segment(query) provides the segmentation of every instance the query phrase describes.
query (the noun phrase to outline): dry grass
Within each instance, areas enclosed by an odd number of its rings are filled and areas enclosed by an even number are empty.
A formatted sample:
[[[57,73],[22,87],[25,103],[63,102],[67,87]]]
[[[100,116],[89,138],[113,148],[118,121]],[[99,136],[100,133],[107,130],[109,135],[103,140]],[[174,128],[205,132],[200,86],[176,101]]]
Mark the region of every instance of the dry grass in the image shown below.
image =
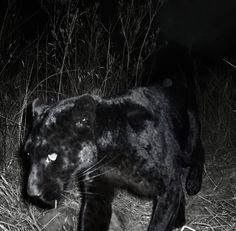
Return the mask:
[[[22,199],[21,192],[21,188],[18,186],[21,185],[20,179],[15,178],[15,180],[8,181],[3,175],[1,175],[0,184],[0,194],[1,198],[0,213],[0,230],[6,231],[11,230],[15,231],[24,230],[37,230],[37,225],[35,215],[35,211],[34,207],[26,204]]]

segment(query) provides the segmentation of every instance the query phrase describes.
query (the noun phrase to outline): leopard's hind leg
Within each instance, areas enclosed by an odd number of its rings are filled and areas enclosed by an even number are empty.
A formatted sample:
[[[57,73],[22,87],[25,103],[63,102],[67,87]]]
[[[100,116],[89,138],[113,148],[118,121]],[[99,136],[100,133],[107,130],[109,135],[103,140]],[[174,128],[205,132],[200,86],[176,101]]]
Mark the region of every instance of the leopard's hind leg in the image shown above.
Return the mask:
[[[189,108],[187,114],[188,112],[189,128],[189,133],[184,153],[184,160],[185,164],[190,167],[189,168],[188,175],[186,181],[186,190],[188,194],[189,195],[193,195],[197,194],[200,190],[201,188],[202,178],[204,167],[204,149],[201,141],[200,134],[201,129],[199,117],[197,111],[193,108]]]

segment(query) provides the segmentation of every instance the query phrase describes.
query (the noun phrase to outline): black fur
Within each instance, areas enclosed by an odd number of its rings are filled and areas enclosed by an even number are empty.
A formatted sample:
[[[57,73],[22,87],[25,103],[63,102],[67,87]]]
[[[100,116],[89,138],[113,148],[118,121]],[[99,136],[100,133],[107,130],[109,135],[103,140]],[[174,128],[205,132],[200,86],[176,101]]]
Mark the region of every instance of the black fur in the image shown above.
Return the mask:
[[[187,194],[195,194],[200,190],[202,177],[204,154],[200,138],[200,128],[198,116],[194,110],[195,105],[191,105],[185,88],[173,86],[171,81],[166,81],[159,86],[138,88],[130,91],[124,95],[111,98],[101,98],[97,96],[85,95],[64,100],[52,106],[41,105],[37,99],[33,104],[34,125],[26,143],[25,147],[31,158],[31,169],[27,187],[29,195],[37,197],[45,202],[50,203],[59,198],[74,174],[78,174],[83,179],[80,186],[83,198],[80,216],[79,230],[85,231],[108,231],[112,209],[111,205],[116,188],[123,188],[140,197],[154,199],[152,218],[148,230],[168,231],[175,227],[181,227],[185,222],[185,201],[181,181],[182,167],[190,167],[186,183]]]

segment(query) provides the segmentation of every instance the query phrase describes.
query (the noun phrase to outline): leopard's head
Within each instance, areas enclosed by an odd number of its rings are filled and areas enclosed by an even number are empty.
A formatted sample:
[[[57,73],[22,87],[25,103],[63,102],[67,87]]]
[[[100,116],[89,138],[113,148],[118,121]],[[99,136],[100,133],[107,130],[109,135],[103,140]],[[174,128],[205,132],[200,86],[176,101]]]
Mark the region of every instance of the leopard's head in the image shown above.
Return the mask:
[[[61,194],[66,187],[73,175],[93,165],[97,159],[97,150],[94,141],[94,125],[96,117],[96,102],[91,95],[84,95],[79,97],[71,98],[62,101],[52,106],[42,105],[37,98],[32,104],[33,124],[32,129],[25,144],[25,150],[29,155],[31,163],[31,167],[28,179],[27,187],[27,191],[30,196],[37,197],[41,200],[47,203],[52,203],[59,198]]]

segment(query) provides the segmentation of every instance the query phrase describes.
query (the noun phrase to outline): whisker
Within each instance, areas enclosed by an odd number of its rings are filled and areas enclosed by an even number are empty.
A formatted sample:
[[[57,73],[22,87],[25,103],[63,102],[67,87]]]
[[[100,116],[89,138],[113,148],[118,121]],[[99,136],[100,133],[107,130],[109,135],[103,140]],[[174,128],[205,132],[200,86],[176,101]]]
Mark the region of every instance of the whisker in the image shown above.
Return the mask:
[[[78,184],[78,183],[82,183],[85,182],[85,179],[80,179],[80,178],[85,176],[85,174],[91,174],[99,170],[103,167],[107,165],[113,161],[115,159],[121,155],[119,154],[115,156],[108,161],[104,162],[103,162],[108,156],[106,155],[96,163],[87,169],[82,172],[78,175],[77,175],[76,179],[77,178],[75,182]]]
[[[88,196],[96,198],[96,197],[101,195],[100,193],[85,191],[87,192],[81,191],[80,192],[80,193],[75,196],[80,197],[78,198],[83,199],[84,196]],[[60,196],[65,199],[70,199],[69,194],[70,195],[72,195],[74,194],[69,192],[71,191],[66,191]],[[69,195],[67,195],[68,193]]]
[[[121,156],[119,154],[115,156],[108,161],[107,161],[102,164],[97,168],[93,169],[92,171],[88,171],[89,173],[90,174],[94,172],[98,171],[103,167],[107,166],[109,164],[118,157]]]
[[[86,169],[76,176],[79,178],[85,175],[87,172],[96,167],[104,160],[106,160],[104,159],[108,156],[106,154],[105,156],[93,165],[87,169]]]
[[[111,172],[117,168],[112,168],[108,170],[101,173],[88,178],[89,179],[84,179],[80,181],[77,182],[88,182],[97,178],[101,176]]]

